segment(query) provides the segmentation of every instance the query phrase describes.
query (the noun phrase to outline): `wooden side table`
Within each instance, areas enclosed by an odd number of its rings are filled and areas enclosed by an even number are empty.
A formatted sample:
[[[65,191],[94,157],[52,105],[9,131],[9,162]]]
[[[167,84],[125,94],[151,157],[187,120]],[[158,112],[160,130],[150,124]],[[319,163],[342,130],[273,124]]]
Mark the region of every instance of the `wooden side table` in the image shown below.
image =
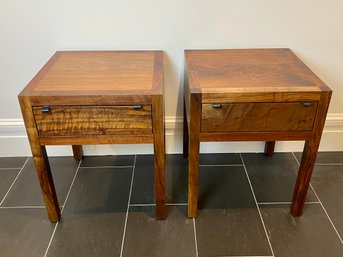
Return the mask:
[[[298,216],[302,214],[307,193],[321,137],[332,92],[307,66],[288,49],[242,49],[240,50],[185,50],[185,57],[186,72],[185,76],[184,155],[189,157],[188,217],[197,217],[199,146],[200,142],[217,141],[266,141],[265,152],[267,156],[273,155],[275,140],[305,140],[305,145],[295,187],[291,208],[291,215]]]
[[[56,52],[52,57],[18,96],[42,192],[49,218],[53,222],[60,220],[60,210],[45,148],[46,145],[73,145],[74,158],[82,159],[81,144],[109,144],[154,143],[154,158],[156,205],[156,217],[163,220],[166,216],[165,207],[165,192],[164,177],[165,155],[164,120],[163,87],[163,51],[66,51],[64,52]]]

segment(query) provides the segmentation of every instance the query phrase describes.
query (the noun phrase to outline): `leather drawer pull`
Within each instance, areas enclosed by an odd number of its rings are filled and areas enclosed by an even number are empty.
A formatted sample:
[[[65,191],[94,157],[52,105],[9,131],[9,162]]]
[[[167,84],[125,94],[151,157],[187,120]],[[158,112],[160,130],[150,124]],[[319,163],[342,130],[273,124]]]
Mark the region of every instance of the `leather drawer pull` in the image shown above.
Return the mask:
[[[49,113],[50,111],[50,106],[42,106],[41,109],[41,113]]]
[[[302,106],[304,107],[308,107],[312,105],[312,103],[310,102],[301,102]]]
[[[138,110],[142,108],[142,106],[140,105],[135,105],[132,107],[134,110]]]
[[[212,104],[212,108],[217,109],[221,108],[221,104]]]

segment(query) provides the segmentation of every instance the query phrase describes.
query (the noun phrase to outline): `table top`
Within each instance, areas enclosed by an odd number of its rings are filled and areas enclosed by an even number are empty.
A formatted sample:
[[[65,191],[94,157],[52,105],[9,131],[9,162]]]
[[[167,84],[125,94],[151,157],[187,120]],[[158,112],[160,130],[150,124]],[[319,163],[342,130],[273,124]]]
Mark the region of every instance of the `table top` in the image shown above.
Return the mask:
[[[20,94],[23,96],[63,96],[108,95],[144,95],[161,94],[163,90],[163,51],[60,51],[55,53]]]
[[[330,89],[289,49],[224,49],[222,50],[185,50],[185,58],[189,84],[191,93],[230,93],[263,92],[303,92],[330,91]]]

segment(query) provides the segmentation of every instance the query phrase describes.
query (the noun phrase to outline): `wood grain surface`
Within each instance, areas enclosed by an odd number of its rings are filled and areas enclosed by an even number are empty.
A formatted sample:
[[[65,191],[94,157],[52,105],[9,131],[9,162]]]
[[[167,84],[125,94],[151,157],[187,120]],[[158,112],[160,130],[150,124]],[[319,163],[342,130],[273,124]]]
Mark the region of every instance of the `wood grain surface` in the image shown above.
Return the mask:
[[[270,156],[274,153],[275,141],[280,140],[302,140],[306,141],[295,188],[291,208],[291,215],[298,216],[302,214],[309,185],[332,92],[330,88],[305,65],[290,49],[225,49],[221,50],[185,50],[185,115],[184,121],[188,124],[189,131],[184,125],[184,132],[189,139],[189,143],[184,141],[184,150],[189,148],[188,217],[197,217],[199,146],[199,142],[228,141],[266,141],[265,155]]]
[[[136,110],[131,106],[52,106],[49,113],[41,113],[41,107],[33,107],[33,111],[35,118],[39,135],[42,136],[50,136],[54,135],[58,136],[75,135],[99,135],[132,134],[152,134],[151,109],[151,105],[143,105],[140,109]]]
[[[294,103],[245,103],[219,104],[220,108],[213,108],[213,104],[202,104],[202,119],[201,132],[216,132],[233,131],[237,132],[250,131],[283,131],[312,130],[313,125],[316,113],[317,106],[317,102],[305,102],[310,105],[305,107],[299,102]]]
[[[185,57],[189,74],[191,91],[195,93],[199,92],[203,93],[258,92],[318,92],[327,86],[289,49],[226,49],[224,50],[185,50]]]

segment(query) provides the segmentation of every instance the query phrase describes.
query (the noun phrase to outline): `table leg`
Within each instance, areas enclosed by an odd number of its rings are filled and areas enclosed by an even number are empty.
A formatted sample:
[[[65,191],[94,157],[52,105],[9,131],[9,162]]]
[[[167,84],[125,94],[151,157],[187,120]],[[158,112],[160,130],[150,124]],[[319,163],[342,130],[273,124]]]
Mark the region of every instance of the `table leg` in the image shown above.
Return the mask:
[[[73,155],[75,160],[81,160],[83,156],[82,145],[72,145]]]
[[[166,219],[165,196],[165,153],[164,118],[164,113],[163,96],[157,95],[152,97],[152,109],[153,125],[154,147],[154,163],[155,185],[156,211],[156,219]]]
[[[291,214],[294,216],[298,216],[302,215],[309,186],[314,166],[318,149],[319,144],[313,140],[305,141],[305,144],[299,169],[296,183],[294,191],[293,196],[291,207]]]
[[[189,145],[189,137],[188,133],[189,133],[188,129],[187,116],[185,102],[184,105],[184,111],[183,128],[183,157],[186,158],[188,157]]]
[[[51,222],[56,222],[60,220],[60,210],[58,201],[52,176],[48,159],[45,147],[41,146],[40,152],[36,151],[36,153],[33,157],[35,166],[41,189],[46,208],[48,213],[48,216]]]
[[[328,92],[322,93],[317,112],[317,117],[315,121],[314,128],[315,128],[314,132],[313,137],[305,142],[304,148],[295,187],[290,211],[293,216],[300,216],[303,212],[304,207],[307,194],[316,158],[325,122],[331,96],[332,92],[330,91],[326,91]]]
[[[48,159],[45,146],[40,146],[38,134],[35,123],[31,105],[29,97],[19,97],[19,101],[30,145],[37,174],[39,181],[45,204],[47,210],[48,216],[51,222],[56,222],[60,220],[60,210],[56,193],[52,176]]]
[[[200,133],[200,126],[201,106],[201,102],[200,95],[192,94],[190,102],[190,123],[189,146],[189,156],[188,167],[189,171],[188,178],[188,217],[192,218],[193,217],[197,217],[198,213],[198,187],[199,165],[199,159],[200,141],[199,137]]]
[[[265,144],[265,148],[264,153],[265,151],[265,156],[268,156],[269,157],[273,155],[274,154],[275,142],[276,141],[267,141]]]

